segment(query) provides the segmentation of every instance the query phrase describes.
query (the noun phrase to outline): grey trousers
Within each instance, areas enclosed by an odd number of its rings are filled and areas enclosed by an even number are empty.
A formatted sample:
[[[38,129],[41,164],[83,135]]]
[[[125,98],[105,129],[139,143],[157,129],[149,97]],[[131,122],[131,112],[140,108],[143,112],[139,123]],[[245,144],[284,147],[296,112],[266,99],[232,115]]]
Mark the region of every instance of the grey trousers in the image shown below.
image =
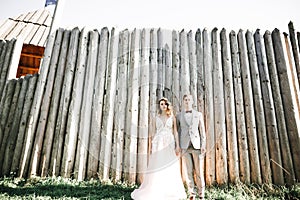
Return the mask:
[[[196,191],[195,186],[197,187],[199,195],[204,195],[205,184],[204,173],[204,155],[201,155],[201,154],[200,150],[190,149],[182,149],[182,172],[183,178],[188,190],[189,195],[197,195]]]

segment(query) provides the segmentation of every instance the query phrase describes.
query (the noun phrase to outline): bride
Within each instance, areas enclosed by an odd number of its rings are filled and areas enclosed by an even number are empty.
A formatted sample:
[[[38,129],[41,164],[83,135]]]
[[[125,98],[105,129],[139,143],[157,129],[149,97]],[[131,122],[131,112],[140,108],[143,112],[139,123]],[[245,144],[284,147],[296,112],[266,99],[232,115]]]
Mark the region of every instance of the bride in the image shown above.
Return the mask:
[[[179,158],[180,152],[178,136],[176,125],[176,121],[175,117],[172,112],[172,109],[170,103],[167,98],[163,98],[158,101],[159,105],[159,113],[155,121],[156,128],[156,132],[152,141],[152,152],[149,158],[149,161],[146,173],[145,173],[143,182],[138,189],[136,189],[131,193],[131,197],[137,200],[141,199],[142,200],[150,200],[182,199],[186,199],[186,195],[183,183],[181,178],[180,169]]]

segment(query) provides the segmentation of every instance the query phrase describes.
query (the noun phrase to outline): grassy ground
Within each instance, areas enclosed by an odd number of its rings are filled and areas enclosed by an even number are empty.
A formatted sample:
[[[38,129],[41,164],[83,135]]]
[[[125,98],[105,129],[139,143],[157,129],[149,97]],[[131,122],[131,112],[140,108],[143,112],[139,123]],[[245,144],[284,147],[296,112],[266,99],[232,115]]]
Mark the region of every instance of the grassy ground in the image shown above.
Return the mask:
[[[130,199],[130,194],[135,187],[124,184],[119,184],[101,183],[97,180],[94,180],[79,182],[75,180],[56,177],[58,178],[34,178],[26,180],[24,179],[16,179],[6,178],[0,179],[0,199],[14,199],[12,200],[21,199],[103,199],[107,200],[118,199]],[[238,184],[234,186],[230,185],[219,187],[216,186],[207,188],[205,195],[207,199],[249,199],[283,199],[300,200],[300,183],[289,187],[269,185],[262,185],[262,186]]]

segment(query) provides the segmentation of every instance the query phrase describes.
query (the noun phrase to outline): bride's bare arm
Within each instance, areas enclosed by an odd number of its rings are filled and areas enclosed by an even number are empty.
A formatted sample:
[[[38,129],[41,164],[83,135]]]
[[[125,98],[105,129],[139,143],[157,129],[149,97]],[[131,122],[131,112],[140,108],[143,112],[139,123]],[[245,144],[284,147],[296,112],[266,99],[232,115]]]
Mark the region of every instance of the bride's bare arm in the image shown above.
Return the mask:
[[[179,139],[178,134],[176,121],[176,117],[174,115],[173,120],[173,132],[175,140],[175,147],[176,153],[177,155],[180,151]]]

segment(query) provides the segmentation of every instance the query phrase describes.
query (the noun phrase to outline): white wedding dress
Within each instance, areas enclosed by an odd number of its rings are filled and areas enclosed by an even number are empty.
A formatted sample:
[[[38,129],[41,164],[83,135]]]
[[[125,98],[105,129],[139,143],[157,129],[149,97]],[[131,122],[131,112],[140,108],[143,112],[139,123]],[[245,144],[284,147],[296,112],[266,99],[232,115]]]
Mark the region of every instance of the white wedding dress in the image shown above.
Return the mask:
[[[172,132],[173,122],[173,115],[164,122],[158,117],[156,117],[156,133],[153,139],[152,144],[152,154],[150,155],[147,170],[144,175],[144,179],[143,182],[139,188],[134,190],[131,194],[131,197],[136,200],[171,200],[186,199],[186,195],[183,183],[181,178],[180,169],[179,157],[176,156],[175,151],[175,145],[174,136]]]

